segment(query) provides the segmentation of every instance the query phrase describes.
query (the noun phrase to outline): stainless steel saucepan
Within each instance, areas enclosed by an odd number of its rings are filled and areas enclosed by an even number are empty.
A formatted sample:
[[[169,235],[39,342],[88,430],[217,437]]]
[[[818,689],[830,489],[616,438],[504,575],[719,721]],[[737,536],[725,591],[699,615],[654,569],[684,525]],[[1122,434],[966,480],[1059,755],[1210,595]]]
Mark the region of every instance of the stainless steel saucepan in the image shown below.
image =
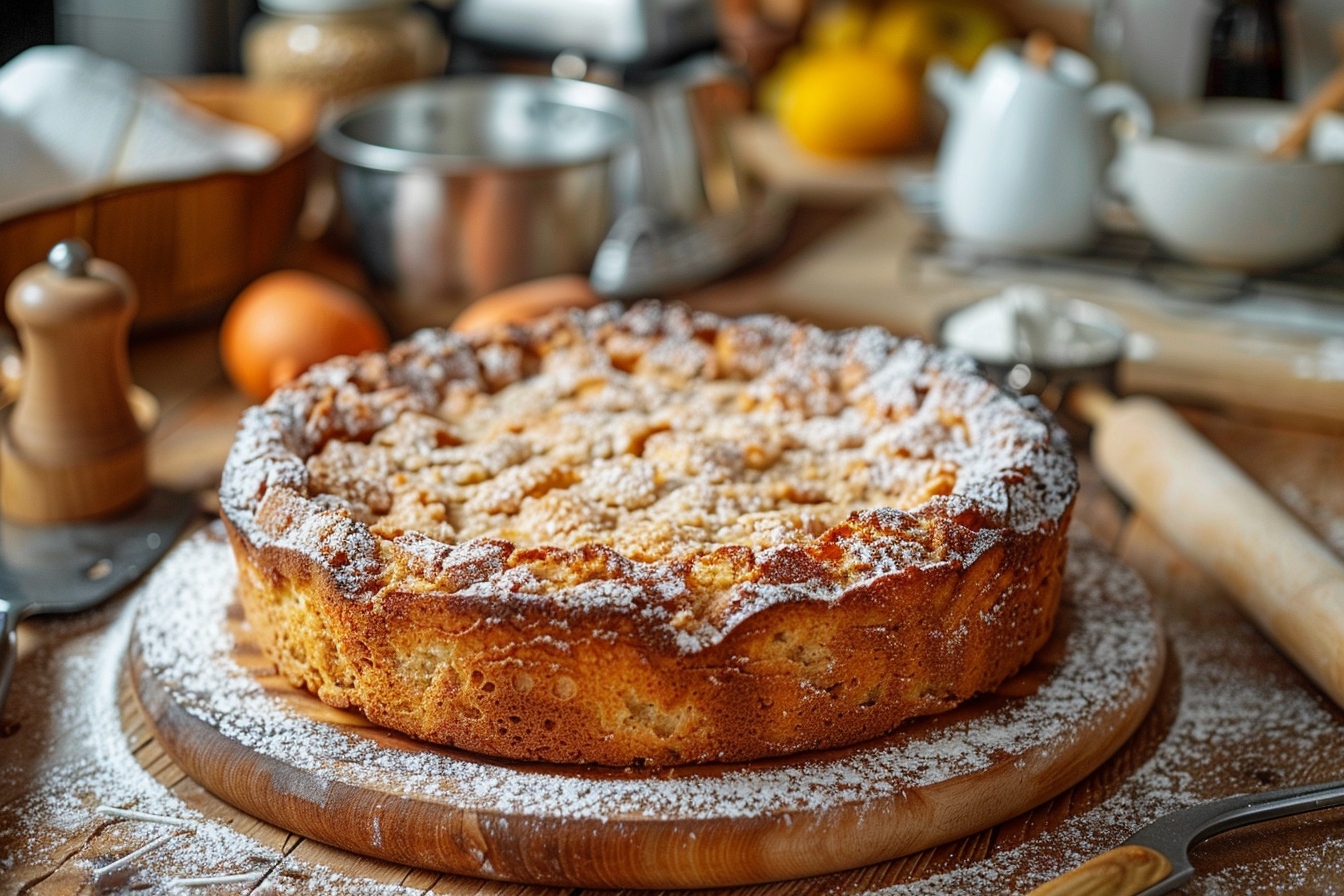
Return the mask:
[[[343,208],[352,221],[357,252],[367,271],[380,286],[391,288],[403,304],[431,309],[445,319],[471,299],[521,281],[560,273],[586,273],[618,210],[638,203],[640,106],[624,93],[595,84],[546,78],[502,75],[445,79],[396,88],[366,100],[334,118],[320,136],[320,147],[337,161]]]

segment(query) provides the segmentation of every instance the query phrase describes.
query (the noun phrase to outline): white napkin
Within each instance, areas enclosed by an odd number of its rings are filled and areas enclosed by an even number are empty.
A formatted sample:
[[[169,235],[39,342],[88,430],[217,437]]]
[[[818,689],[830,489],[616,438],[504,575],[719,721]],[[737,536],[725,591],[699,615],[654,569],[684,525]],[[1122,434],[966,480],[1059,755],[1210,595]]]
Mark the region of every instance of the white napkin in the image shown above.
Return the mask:
[[[223,170],[260,170],[274,162],[283,150],[278,139],[263,131],[223,120],[189,104],[168,88],[142,76],[127,66],[73,45],[30,48],[0,69],[0,220],[38,209],[70,202],[104,189],[138,183],[192,178]]]

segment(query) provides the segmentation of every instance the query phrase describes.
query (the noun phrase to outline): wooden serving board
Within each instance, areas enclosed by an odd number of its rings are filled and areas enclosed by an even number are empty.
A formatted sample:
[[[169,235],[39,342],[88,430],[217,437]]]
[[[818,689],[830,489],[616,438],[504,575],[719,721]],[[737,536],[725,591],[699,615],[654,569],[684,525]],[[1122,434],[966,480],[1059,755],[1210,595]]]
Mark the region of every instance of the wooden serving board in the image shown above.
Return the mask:
[[[875,863],[965,836],[1020,814],[1072,786],[1110,757],[1140,724],[1156,696],[1166,655],[1165,642],[1150,598],[1132,571],[1091,543],[1074,542],[1065,597],[1054,637],[1030,666],[996,693],[857,747],[738,765],[655,770],[552,766],[499,760],[419,743],[322,704],[285,683],[257,648],[235,600],[232,558],[218,531],[207,530],[178,547],[143,588],[130,647],[131,684],[162,747],[188,774],[225,801],[284,829],[361,854],[448,872],[523,882],[601,887],[700,887],[793,879]]]

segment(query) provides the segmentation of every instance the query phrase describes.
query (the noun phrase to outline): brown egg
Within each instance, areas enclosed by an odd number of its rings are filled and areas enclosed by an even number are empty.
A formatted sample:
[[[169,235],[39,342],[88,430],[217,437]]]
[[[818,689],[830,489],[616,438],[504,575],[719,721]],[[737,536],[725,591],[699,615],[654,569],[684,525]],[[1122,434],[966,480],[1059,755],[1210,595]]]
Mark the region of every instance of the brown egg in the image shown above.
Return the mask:
[[[359,296],[335,282],[310,273],[290,270],[273,272],[257,279],[240,293],[225,316],[220,335],[221,354],[226,373],[235,386],[258,402],[265,399],[275,388],[299,375],[311,365],[342,355],[354,355],[364,351],[385,349],[388,344],[387,332],[380,320]]]
[[[465,308],[452,324],[452,330],[464,333],[472,330],[487,329],[498,325],[523,323],[559,308],[591,308],[602,300],[592,289],[586,278],[574,275],[558,275],[527,282],[496,291],[473,302]]]

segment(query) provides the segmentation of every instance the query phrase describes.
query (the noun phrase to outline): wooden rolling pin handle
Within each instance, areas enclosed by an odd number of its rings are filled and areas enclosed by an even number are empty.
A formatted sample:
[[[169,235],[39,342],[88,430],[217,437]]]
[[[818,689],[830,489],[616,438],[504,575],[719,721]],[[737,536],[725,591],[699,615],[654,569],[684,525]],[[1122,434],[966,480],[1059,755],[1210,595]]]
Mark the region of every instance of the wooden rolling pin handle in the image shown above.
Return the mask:
[[[1108,483],[1161,530],[1182,553],[1223,585],[1240,607],[1277,646],[1336,703],[1344,707],[1344,563],[1307,528],[1165,404],[1152,398],[1130,397],[1106,404],[1072,399],[1069,407],[1097,414],[1092,437],[1093,458]]]
[[[1133,896],[1165,879],[1172,872],[1172,866],[1165,856],[1146,847],[1131,845],[1118,847],[1092,859],[1078,867],[1032,891],[1028,896]]]
[[[0,513],[26,524],[64,522],[106,515],[127,507],[149,492],[145,460],[145,436],[128,400],[130,380],[126,348],[129,326],[136,307],[134,288],[124,271],[114,264],[92,258],[88,244],[70,239],[55,246],[46,261],[21,272],[7,291],[6,310],[22,342],[24,373],[18,399],[0,434]]]

